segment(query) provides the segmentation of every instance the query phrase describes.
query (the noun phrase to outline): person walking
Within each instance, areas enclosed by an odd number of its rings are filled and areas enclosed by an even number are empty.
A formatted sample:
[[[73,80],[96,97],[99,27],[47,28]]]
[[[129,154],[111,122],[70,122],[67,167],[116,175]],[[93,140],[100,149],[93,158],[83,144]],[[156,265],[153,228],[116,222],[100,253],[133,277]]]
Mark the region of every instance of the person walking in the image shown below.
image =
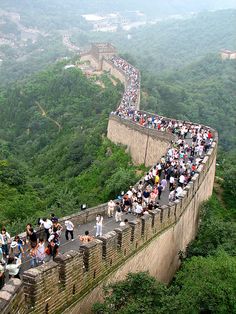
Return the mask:
[[[24,254],[23,243],[19,236],[17,235],[16,235],[10,246],[10,251],[12,256],[13,255],[18,258],[22,259],[23,256],[24,258]]]
[[[65,231],[65,237],[68,242],[69,238],[69,235],[70,233],[71,241],[74,241],[74,232],[73,234],[74,229],[74,225],[70,220],[66,220],[68,221],[65,221],[66,230]]]
[[[103,218],[99,213],[96,218],[96,237],[101,236],[102,236],[102,230],[103,222]]]
[[[160,183],[158,186],[158,200],[160,200],[163,189],[163,187]]]
[[[27,234],[29,241],[30,247],[33,248],[37,246],[37,234],[33,228],[31,226],[28,230],[28,236]]]
[[[45,250],[45,241],[43,237],[41,238],[39,238],[39,242],[37,246],[36,253],[36,258],[37,264],[40,264],[45,263],[45,259],[46,255]]]
[[[36,267],[37,265],[37,252],[38,244],[35,245],[37,246],[31,247],[29,254],[31,258],[30,260],[30,264],[31,268]]]
[[[60,230],[56,230],[58,229],[55,227],[53,227],[52,231],[49,238],[48,237],[48,242],[50,247],[51,253],[52,258],[53,256],[53,261],[54,259],[58,254],[59,247],[60,243]]]
[[[44,226],[45,237],[47,241],[48,241],[48,240],[50,236],[50,229],[51,229],[53,224],[51,220],[46,218],[42,218],[44,219],[40,219],[40,223],[43,228]]]
[[[108,203],[108,216],[109,218],[113,217],[115,205],[115,202],[112,200],[111,199]]]
[[[120,222],[123,220],[121,219],[122,213],[121,207],[119,203],[119,202],[116,202],[115,211],[115,218],[116,222]]]
[[[0,235],[0,239],[2,250],[3,257],[8,258],[9,254],[9,249],[8,245],[10,244],[10,234],[7,232],[5,227],[2,227],[2,229]]]

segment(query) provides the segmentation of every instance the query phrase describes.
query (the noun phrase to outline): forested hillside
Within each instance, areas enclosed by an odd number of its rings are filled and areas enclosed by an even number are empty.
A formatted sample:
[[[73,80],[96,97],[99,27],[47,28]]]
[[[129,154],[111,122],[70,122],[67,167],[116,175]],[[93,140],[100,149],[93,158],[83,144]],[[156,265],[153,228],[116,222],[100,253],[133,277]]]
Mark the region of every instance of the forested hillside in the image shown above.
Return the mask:
[[[113,86],[110,80],[104,76],[97,79],[104,84],[105,88],[98,86],[94,80],[89,80],[77,69],[64,70],[64,64],[60,63],[50,69],[40,73],[25,82],[19,82],[13,86],[6,89],[2,89],[0,93],[0,128],[0,220],[2,225],[12,226],[11,231],[22,231],[27,220],[36,223],[36,218],[55,210],[59,216],[79,211],[81,203],[86,203],[90,206],[101,203],[114,196],[123,188],[137,180],[130,157],[125,154],[124,149],[115,146],[105,139],[106,130],[109,113],[116,108],[121,96],[122,89],[120,85]]]
[[[89,41],[108,41],[112,42],[118,47],[118,51],[125,55],[125,57],[129,56],[144,73],[149,72],[154,75],[159,76],[165,71],[178,69],[197,61],[204,57],[209,53],[219,54],[220,50],[225,48],[235,50],[236,48],[236,10],[223,10],[221,11],[200,13],[192,16],[192,18],[181,20],[173,20],[161,21],[156,24],[129,30],[129,32],[109,33],[90,33],[83,35],[80,33],[74,34],[74,40],[79,44],[80,40],[85,43]]]
[[[158,112],[166,116],[202,123],[214,127],[219,133],[220,145],[223,149],[228,150],[235,148],[236,141],[235,137],[236,109],[236,64],[235,60],[230,60],[222,61],[219,56],[212,54],[180,70],[177,70],[161,76],[144,74],[142,82],[143,83],[142,106],[148,110]]]

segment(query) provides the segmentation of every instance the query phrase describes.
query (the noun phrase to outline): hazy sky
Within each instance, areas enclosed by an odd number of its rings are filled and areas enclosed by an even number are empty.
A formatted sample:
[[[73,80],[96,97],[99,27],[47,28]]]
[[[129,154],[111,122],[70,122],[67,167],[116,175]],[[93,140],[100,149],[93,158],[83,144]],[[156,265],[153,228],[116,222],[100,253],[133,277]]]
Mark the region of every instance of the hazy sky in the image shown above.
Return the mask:
[[[44,10],[46,15],[48,11],[57,11],[61,9],[64,10],[65,14],[69,11],[73,12],[73,10],[84,14],[87,13],[93,13],[114,11],[133,10],[139,10],[149,15],[149,14],[158,16],[159,15],[180,14],[194,11],[213,10],[231,8],[236,8],[236,0],[49,0],[21,0],[23,1],[15,0],[0,0],[0,8],[18,8],[22,11],[35,10],[39,9]]]

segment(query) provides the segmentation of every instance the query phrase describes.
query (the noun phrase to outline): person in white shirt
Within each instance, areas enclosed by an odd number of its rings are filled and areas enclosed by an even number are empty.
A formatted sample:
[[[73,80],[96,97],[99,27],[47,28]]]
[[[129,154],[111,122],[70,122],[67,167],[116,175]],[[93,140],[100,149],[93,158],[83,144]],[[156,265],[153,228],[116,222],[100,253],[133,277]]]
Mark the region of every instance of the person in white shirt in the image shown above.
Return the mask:
[[[179,178],[179,182],[181,187],[183,187],[183,186],[185,182],[185,177],[182,173]]]
[[[169,195],[169,201],[172,202],[175,200],[176,194],[175,190],[172,190]]]
[[[2,252],[3,257],[4,257],[8,258],[9,252],[9,248],[8,246],[10,242],[10,235],[6,230],[6,228],[2,227],[2,229],[0,235],[0,240]]]
[[[176,190],[176,196],[178,199],[183,191],[182,187],[180,186],[178,186]]]
[[[109,218],[113,217],[115,205],[115,202],[112,200],[111,199],[108,203],[108,216]]]
[[[102,236],[102,232],[103,218],[99,213],[96,218],[96,237],[98,236]]]
[[[169,185],[169,189],[171,192],[174,188],[175,179],[173,175],[170,176]]]
[[[135,210],[137,216],[140,217],[143,211],[143,209],[141,203],[138,203]]]
[[[69,240],[69,234],[70,234],[72,242],[74,240],[74,236],[73,232],[74,228],[74,224],[69,220],[68,220],[66,221],[65,222],[66,230],[65,232],[65,236],[66,240]]]
[[[53,224],[51,220],[46,218],[42,218],[44,219],[40,219],[39,221],[41,225],[41,227],[44,227],[45,235],[46,235],[46,239],[47,241],[50,235],[50,229],[51,229]]]
[[[12,277],[16,278],[20,278],[19,275],[20,268],[21,266],[21,259],[16,257],[10,256],[8,259],[6,269],[7,270],[9,271],[9,276]]]
[[[132,186],[130,186],[130,188],[126,194],[127,194],[129,198],[132,198],[133,194],[132,190]]]

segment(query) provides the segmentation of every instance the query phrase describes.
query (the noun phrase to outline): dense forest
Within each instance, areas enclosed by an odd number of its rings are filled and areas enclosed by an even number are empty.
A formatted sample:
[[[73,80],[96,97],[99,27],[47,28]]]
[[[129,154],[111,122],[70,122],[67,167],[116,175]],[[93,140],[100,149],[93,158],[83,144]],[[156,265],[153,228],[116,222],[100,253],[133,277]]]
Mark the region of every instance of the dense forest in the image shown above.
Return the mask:
[[[122,89],[121,85],[114,86],[105,75],[97,79],[103,82],[105,88],[100,87],[94,80],[89,80],[77,69],[64,70],[64,63],[59,63],[48,70],[41,72],[25,82],[20,82],[11,87],[1,90],[0,97],[0,126],[0,181],[1,189],[0,220],[2,225],[7,225],[11,231],[18,232],[24,230],[24,224],[28,221],[35,223],[38,217],[49,214],[53,209],[60,216],[78,211],[82,202],[92,206],[106,201],[111,197],[115,197],[122,189],[137,180],[136,172],[129,156],[125,154],[124,148],[115,146],[104,137],[110,111],[116,108],[121,96]]]

